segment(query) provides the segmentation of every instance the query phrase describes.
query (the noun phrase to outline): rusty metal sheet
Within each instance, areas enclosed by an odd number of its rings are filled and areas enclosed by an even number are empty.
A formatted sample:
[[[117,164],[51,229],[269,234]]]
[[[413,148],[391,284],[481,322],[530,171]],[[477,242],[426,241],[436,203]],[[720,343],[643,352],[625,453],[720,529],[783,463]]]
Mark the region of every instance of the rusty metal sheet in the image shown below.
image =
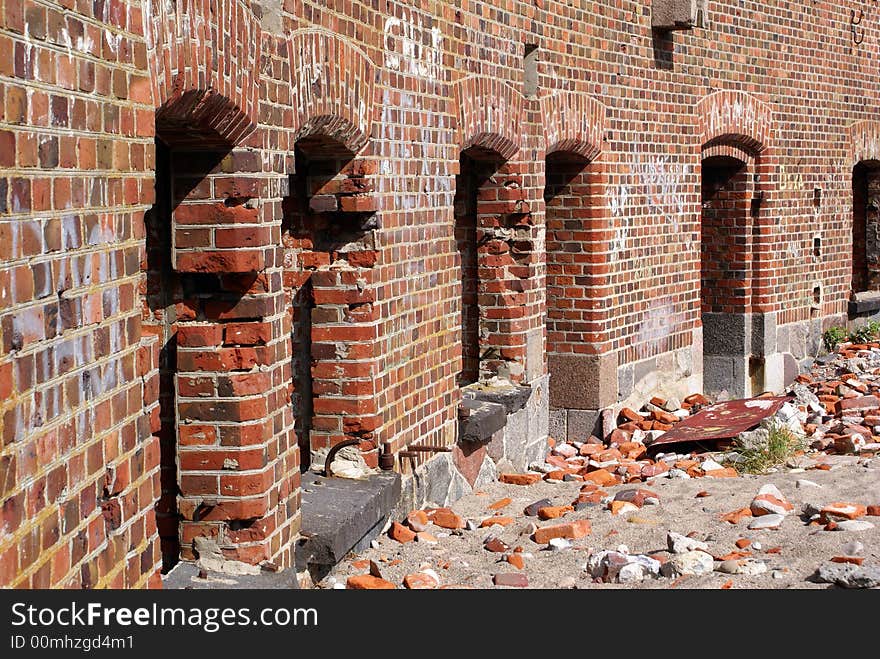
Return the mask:
[[[721,440],[734,438],[740,433],[754,428],[765,418],[774,415],[786,401],[792,400],[792,396],[781,396],[777,397],[753,398],[722,402],[711,405],[675,424],[672,430],[668,431],[651,444],[651,450],[660,445],[688,442]]]

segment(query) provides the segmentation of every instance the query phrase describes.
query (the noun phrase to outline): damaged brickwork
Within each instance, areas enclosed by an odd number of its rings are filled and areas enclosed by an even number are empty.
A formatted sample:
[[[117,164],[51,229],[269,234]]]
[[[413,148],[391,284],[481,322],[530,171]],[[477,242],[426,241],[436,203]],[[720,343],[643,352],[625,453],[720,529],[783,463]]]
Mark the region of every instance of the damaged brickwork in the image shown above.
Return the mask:
[[[197,554],[196,538],[208,538],[226,560],[290,567],[300,526],[301,471],[341,441],[354,440],[371,468],[387,453],[403,477],[403,498],[444,504],[499,472],[522,466],[553,436],[576,441],[602,429],[602,409],[638,408],[655,394],[683,397],[707,384],[734,397],[782,387],[818,349],[823,328],[846,322],[851,294],[877,290],[877,164],[880,158],[876,60],[880,23],[866,16],[862,43],[852,41],[849,4],[823,1],[799,9],[796,23],[779,2],[751,0],[742,6],[709,1],[692,29],[652,30],[652,5],[644,2],[387,2],[378,10],[368,3],[300,0],[0,0],[0,587],[160,587],[160,570]],[[497,420],[478,441],[458,441],[469,404]]]

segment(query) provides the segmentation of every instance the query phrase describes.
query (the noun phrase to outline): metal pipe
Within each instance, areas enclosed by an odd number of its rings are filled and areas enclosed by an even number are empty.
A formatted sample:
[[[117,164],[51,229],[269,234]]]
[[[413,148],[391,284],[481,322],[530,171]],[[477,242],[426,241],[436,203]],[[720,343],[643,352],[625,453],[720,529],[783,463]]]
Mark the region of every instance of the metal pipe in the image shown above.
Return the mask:
[[[356,438],[354,439],[346,439],[334,445],[329,451],[325,460],[323,475],[326,477],[331,477],[332,473],[330,468],[334,457],[338,451],[345,447],[359,444],[361,440]]]

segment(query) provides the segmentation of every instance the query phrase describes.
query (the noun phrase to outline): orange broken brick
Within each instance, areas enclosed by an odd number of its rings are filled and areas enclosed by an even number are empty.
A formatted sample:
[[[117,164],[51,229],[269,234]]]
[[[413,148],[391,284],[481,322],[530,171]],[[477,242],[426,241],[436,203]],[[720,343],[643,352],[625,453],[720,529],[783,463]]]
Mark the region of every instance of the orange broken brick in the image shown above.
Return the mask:
[[[719,478],[739,478],[739,473],[735,468],[731,467],[720,469],[716,469],[703,472],[706,477]]]
[[[499,481],[503,483],[518,485],[531,485],[537,483],[542,477],[538,474],[515,474],[507,473],[499,475]]]
[[[415,532],[395,521],[393,522],[389,531],[389,536],[396,541],[402,543],[407,543],[413,541],[415,538]]]
[[[566,513],[574,510],[573,506],[569,505],[563,506],[547,506],[543,507],[538,510],[538,517],[543,520],[555,519],[564,516]]]
[[[836,556],[832,557],[831,561],[837,563],[849,563],[857,565],[861,565],[865,559],[863,557],[843,556]]]
[[[618,478],[605,469],[597,469],[597,470],[582,474],[585,481],[590,481],[600,486],[604,486],[613,485],[618,483]]]
[[[751,556],[753,552],[745,551],[734,551],[722,556],[714,557],[715,559],[719,561],[736,560]]]
[[[499,510],[504,508],[512,503],[512,499],[508,497],[505,497],[489,505],[487,509],[494,510]]]
[[[395,584],[368,574],[353,576],[348,578],[346,584],[346,589],[396,589]]]
[[[748,508],[741,508],[741,509],[721,515],[721,520],[726,521],[732,524],[736,524],[743,519],[746,518],[752,517],[752,511]]]
[[[539,544],[547,544],[551,539],[558,538],[577,539],[587,536],[591,531],[591,526],[590,521],[585,519],[572,522],[541,527],[536,530],[533,535],[534,541]]]

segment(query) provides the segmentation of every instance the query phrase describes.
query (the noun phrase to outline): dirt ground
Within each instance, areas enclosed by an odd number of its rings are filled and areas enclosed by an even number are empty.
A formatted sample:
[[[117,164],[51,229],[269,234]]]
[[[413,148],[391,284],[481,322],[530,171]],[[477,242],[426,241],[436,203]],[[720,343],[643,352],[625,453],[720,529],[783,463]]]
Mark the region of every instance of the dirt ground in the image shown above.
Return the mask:
[[[435,545],[416,541],[401,544],[383,533],[368,551],[339,563],[316,587],[342,588],[350,576],[369,573],[368,561],[373,561],[384,579],[402,587],[404,577],[428,566],[438,574],[442,586],[493,588],[494,574],[520,572],[528,577],[528,588],[547,589],[574,588],[653,589],[657,588],[704,589],[796,589],[836,587],[812,580],[819,565],[845,553],[865,559],[863,566],[880,565],[880,517],[861,517],[876,526],[864,531],[825,530],[802,513],[805,502],[823,506],[837,501],[872,505],[880,504],[880,457],[871,459],[840,455],[823,457],[832,469],[798,468],[765,475],[734,478],[654,479],[646,483],[603,488],[612,496],[620,490],[642,487],[660,495],[660,505],[646,505],[637,511],[615,516],[601,503],[547,522],[522,514],[525,506],[547,497],[555,505],[569,505],[578,495],[582,482],[540,482],[526,486],[497,482],[450,505],[460,516],[478,523],[494,514],[489,505],[508,496],[513,501],[499,512],[516,519],[510,525],[452,531],[431,525],[428,530],[439,539]],[[756,576],[720,573],[652,578],[634,584],[598,583],[585,568],[591,553],[602,550],[617,550],[623,544],[630,554],[647,554],[662,560],[668,556],[666,537],[670,530],[708,543],[708,552],[717,558],[738,550],[735,541],[744,538],[751,541],[751,557],[765,563],[768,571]],[[722,514],[748,507],[761,485],[773,483],[796,508],[777,530],[747,530],[752,517],[733,524],[719,519]],[[585,519],[591,520],[592,533],[574,541],[568,549],[552,550],[531,540],[533,527]],[[506,561],[504,555],[484,549],[484,540],[493,534],[512,548],[521,547],[525,567],[520,571]],[[856,540],[864,546],[856,555],[857,546],[844,547]],[[818,487],[795,484],[804,479],[814,482]]]

